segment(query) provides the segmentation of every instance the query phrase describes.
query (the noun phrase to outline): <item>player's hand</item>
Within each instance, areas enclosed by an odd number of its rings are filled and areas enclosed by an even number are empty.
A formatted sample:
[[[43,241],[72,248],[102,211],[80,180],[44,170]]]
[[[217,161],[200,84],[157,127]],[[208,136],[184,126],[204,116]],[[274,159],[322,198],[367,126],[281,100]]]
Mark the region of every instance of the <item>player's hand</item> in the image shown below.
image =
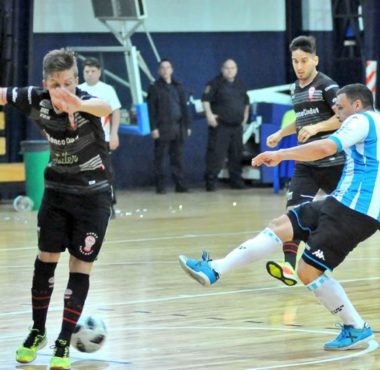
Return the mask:
[[[54,106],[60,111],[72,114],[80,110],[82,102],[80,98],[63,88],[57,87],[49,90],[51,100]]]
[[[110,149],[111,151],[116,150],[119,146],[119,138],[118,134],[115,134],[110,136],[110,141],[109,146],[110,144]]]
[[[278,131],[268,136],[266,141],[266,145],[271,148],[272,148],[278,145],[282,138],[281,133]]]
[[[158,129],[154,129],[153,131],[152,129],[151,135],[153,139],[158,139],[160,136],[159,131]]]
[[[277,165],[281,162],[281,157],[278,151],[269,151],[261,153],[252,159],[251,163],[252,167],[257,167],[263,165],[267,166],[268,167],[273,167]]]
[[[309,126],[305,126],[299,131],[298,136],[298,141],[300,142],[304,142],[308,140],[311,137],[317,134],[319,132],[315,129],[317,128],[313,125],[307,125]]]

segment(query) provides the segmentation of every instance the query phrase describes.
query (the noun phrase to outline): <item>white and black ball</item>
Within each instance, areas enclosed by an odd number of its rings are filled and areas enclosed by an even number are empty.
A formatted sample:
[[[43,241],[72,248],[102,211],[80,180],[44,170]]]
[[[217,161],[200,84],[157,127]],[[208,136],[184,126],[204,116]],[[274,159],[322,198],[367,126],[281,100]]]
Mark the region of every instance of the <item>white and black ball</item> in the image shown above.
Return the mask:
[[[94,316],[85,316],[79,319],[77,324],[71,340],[71,345],[76,349],[81,352],[91,353],[96,351],[100,349],[104,343],[106,339],[107,333],[107,329],[105,324],[102,319]]]

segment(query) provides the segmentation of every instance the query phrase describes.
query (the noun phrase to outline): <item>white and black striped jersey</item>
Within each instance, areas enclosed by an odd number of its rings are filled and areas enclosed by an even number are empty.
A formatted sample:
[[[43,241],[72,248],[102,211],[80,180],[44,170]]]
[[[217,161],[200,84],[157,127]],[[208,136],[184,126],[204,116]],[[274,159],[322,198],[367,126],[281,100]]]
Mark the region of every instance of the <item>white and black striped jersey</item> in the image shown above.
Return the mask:
[[[7,88],[7,102],[23,112],[39,125],[46,136],[50,146],[51,155],[49,163],[45,171],[45,187],[68,193],[79,194],[104,191],[110,188],[111,175],[110,170],[110,160],[100,118],[84,112],[74,112],[75,128],[71,128],[67,113],[55,113],[48,90],[31,86],[21,88],[13,87]],[[91,95],[76,88],[76,95],[83,100],[92,99]]]
[[[335,103],[336,97],[336,93],[339,87],[333,80],[319,71],[312,82],[306,86],[301,88],[297,80],[291,87],[291,96],[293,104],[293,108],[296,114],[296,123],[297,135],[302,127],[315,124],[328,119],[334,115],[332,108]],[[340,153],[333,156],[327,157],[316,161],[306,162],[302,164],[320,167],[324,167],[344,164],[344,154]],[[310,138],[307,142],[310,142],[326,138],[333,132],[331,131],[327,132],[321,132]],[[304,143],[297,143],[300,145]]]

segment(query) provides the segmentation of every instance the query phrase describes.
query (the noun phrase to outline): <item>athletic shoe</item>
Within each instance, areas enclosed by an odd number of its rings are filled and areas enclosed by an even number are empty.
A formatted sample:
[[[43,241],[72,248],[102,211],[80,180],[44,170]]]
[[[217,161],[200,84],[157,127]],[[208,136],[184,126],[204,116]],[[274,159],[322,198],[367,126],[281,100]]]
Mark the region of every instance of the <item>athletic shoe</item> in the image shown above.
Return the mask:
[[[282,262],[268,261],[266,265],[266,268],[269,274],[273,277],[283,282],[285,285],[292,286],[296,285],[298,281],[297,280],[297,275],[290,263],[286,262]]]
[[[70,345],[68,341],[62,339],[58,339],[55,343],[55,348],[53,357],[51,358],[50,365],[50,370],[69,370],[71,367],[71,361],[69,355],[69,347]]]
[[[16,361],[23,363],[27,363],[32,362],[36,358],[38,350],[46,346],[47,342],[46,332],[44,335],[40,335],[40,331],[37,329],[31,329],[29,335],[21,346],[17,349],[16,354]]]
[[[357,349],[374,337],[373,332],[366,322],[362,329],[357,329],[350,325],[338,325],[341,327],[341,331],[335,340],[328,342],[324,344],[324,349],[333,351],[338,350]]]
[[[208,287],[216,282],[219,278],[219,274],[214,270],[212,268],[209,263],[210,260],[208,252],[203,251],[201,260],[191,259],[183,255],[179,256],[179,262],[184,271],[192,278],[199,282],[201,284]]]

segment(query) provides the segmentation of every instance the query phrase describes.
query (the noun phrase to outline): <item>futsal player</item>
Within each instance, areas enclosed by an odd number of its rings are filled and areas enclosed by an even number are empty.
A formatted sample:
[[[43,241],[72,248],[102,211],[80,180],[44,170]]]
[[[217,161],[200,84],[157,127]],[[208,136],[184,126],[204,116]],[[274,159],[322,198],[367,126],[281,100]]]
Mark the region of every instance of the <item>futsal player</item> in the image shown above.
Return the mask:
[[[344,170],[337,189],[322,201],[304,203],[290,210],[284,215],[271,221],[266,229],[253,238],[246,241],[221,259],[211,260],[207,252],[203,253],[201,260],[191,259],[185,256],[179,256],[180,265],[189,276],[206,286],[213,284],[222,276],[233,269],[267,257],[271,253],[276,252],[287,241],[295,239],[304,241],[306,246],[297,270],[300,279],[325,308],[342,320],[341,331],[336,338],[324,344],[324,350],[342,350],[357,348],[373,337],[373,332],[354,307],[339,282],[325,272],[334,270],[357,245],[375,233],[380,226],[380,179],[379,175],[380,163],[380,114],[374,111],[372,93],[367,87],[361,84],[346,85],[337,92],[336,110],[338,119],[343,122],[340,129],[327,138],[295,147],[262,153],[252,159],[252,166],[265,165],[271,167],[277,165],[284,160],[311,161],[327,157],[339,152],[345,151],[346,155]]]
[[[69,49],[58,49],[46,54],[43,61],[43,88],[29,86],[21,88],[11,87],[0,89],[0,105],[8,104],[20,110],[33,119],[45,134],[50,144],[51,160],[45,171],[45,189],[41,207],[38,213],[38,242],[39,252],[35,259],[31,293],[33,326],[25,340],[16,351],[16,360],[21,363],[30,363],[36,358],[38,350],[47,345],[46,320],[49,305],[54,286],[54,275],[61,253],[67,248],[70,254],[68,283],[64,296],[64,306],[61,330],[55,343],[53,356],[50,361],[50,370],[61,370],[70,369],[69,347],[72,334],[83,309],[89,288],[89,277],[92,267],[101,247],[111,212],[110,169],[109,156],[99,116],[111,114],[111,108],[105,101],[95,98],[77,89],[78,79],[78,70],[75,56]]]
[[[292,40],[289,47],[291,54],[293,68],[297,78],[291,89],[293,108],[296,114],[296,119],[291,125],[279,130],[267,138],[267,145],[274,148],[284,137],[296,133],[300,144],[321,140],[327,137],[341,125],[333,110],[338,86],[331,78],[317,70],[319,60],[316,54],[316,43],[313,36],[300,36]],[[334,153],[333,155],[313,161],[297,161],[294,172],[287,195],[287,210],[306,201],[312,200],[321,188],[325,194],[329,194],[336,188],[342,173],[344,158],[343,153]],[[297,284],[296,266],[297,252],[301,240],[290,240],[283,243],[284,262],[269,261],[266,266],[269,274],[290,286]]]

